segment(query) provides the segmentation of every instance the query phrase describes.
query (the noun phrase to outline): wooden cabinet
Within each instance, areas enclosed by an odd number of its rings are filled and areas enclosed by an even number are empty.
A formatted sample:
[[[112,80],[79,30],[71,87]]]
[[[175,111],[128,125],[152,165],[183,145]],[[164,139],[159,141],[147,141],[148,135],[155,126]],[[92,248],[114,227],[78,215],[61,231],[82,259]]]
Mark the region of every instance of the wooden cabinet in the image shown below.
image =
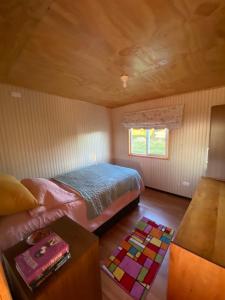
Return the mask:
[[[99,258],[99,246],[97,237],[80,226],[67,217],[63,217],[50,225],[49,227],[63,238],[70,246],[71,259],[60,269],[49,277],[33,294],[28,288],[16,270],[14,260],[15,256],[24,251],[29,247],[24,241],[9,249],[3,253],[3,263],[10,285],[12,293],[14,299],[21,300],[29,299],[40,300],[60,300],[64,299],[101,300],[101,292]]]
[[[4,271],[1,262],[0,264],[0,299],[3,300],[12,300],[12,299],[9,289],[7,281],[5,277]]]
[[[203,177],[197,188],[193,198],[185,215],[170,249],[169,271],[168,294],[168,300],[224,300],[225,298],[225,182]]]

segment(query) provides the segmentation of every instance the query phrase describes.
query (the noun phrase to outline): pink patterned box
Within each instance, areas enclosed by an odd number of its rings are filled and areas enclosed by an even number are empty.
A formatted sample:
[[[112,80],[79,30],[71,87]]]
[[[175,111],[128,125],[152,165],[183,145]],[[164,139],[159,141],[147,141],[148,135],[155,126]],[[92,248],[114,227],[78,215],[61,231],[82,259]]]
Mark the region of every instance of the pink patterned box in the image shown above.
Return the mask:
[[[33,281],[38,279],[43,273],[47,269],[51,266],[55,264],[65,253],[69,252],[69,245],[60,237],[55,233],[50,233],[49,235],[21,254],[15,258],[16,266],[18,271],[24,280],[28,285]]]

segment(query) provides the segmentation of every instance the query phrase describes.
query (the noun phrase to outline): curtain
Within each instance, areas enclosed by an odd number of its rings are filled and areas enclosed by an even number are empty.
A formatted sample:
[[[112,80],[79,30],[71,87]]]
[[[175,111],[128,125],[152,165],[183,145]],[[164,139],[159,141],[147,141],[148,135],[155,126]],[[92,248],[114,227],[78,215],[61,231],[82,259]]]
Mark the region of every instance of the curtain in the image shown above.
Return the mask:
[[[184,105],[172,105],[174,106],[163,107],[142,111],[125,113],[123,117],[122,125],[128,128],[166,128],[171,129],[178,128],[182,126],[182,121]]]

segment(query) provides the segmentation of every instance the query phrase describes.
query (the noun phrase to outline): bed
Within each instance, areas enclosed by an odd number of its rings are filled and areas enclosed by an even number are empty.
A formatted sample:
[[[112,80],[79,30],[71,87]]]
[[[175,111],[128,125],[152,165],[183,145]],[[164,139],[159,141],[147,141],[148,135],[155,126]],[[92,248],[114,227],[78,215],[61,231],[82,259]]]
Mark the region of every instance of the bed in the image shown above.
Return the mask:
[[[22,180],[23,184],[34,193],[30,184],[24,184],[27,182],[43,182],[49,186],[54,187],[54,191],[45,190],[45,197],[59,197],[60,193],[67,193],[73,196],[73,200],[66,203],[60,203],[56,206],[52,207],[39,207],[43,209],[37,213],[27,211],[0,218],[0,251],[4,250],[12,246],[27,236],[32,232],[47,225],[53,221],[65,215],[69,217],[80,224],[88,230],[92,232],[99,233],[106,228],[125,210],[137,204],[140,194],[143,189],[143,182],[141,177],[136,170],[115,165],[109,164],[98,164],[57,176],[48,180],[44,179],[28,179]]]

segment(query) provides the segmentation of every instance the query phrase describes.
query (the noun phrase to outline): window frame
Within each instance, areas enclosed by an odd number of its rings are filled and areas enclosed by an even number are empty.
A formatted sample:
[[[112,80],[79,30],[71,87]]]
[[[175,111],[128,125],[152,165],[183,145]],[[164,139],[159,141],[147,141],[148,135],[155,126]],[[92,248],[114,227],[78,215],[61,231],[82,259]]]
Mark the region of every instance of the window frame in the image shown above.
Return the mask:
[[[168,128],[164,128],[167,129],[166,140],[166,154],[164,155],[145,154],[133,154],[131,151],[132,146],[131,144],[132,138],[132,134],[131,136],[132,129],[140,129],[138,128],[129,128],[128,130],[129,142],[128,140],[129,145],[128,152],[128,156],[139,157],[146,158],[150,158],[161,159],[168,160],[169,158],[169,144],[170,138],[169,140],[170,130]],[[153,129],[151,128],[143,128],[146,129]],[[147,148],[147,145],[146,146]]]

